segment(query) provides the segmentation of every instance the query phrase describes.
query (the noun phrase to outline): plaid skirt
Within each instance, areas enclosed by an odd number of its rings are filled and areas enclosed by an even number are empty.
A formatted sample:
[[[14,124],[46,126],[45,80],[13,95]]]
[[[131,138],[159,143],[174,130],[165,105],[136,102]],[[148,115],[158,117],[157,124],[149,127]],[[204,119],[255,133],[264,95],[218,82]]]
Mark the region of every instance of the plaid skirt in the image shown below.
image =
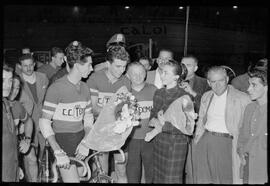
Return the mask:
[[[154,166],[154,175],[153,182],[156,183],[183,183],[184,168],[187,154],[188,146],[188,136],[187,136],[183,134],[172,134],[163,132],[159,134],[154,138],[154,148],[153,152]]]

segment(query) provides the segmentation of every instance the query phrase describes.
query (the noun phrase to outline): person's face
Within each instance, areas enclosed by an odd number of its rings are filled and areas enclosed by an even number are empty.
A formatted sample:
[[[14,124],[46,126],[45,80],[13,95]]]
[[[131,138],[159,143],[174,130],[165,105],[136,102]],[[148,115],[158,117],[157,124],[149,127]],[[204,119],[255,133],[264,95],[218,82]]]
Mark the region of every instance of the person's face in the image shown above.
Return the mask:
[[[173,58],[172,53],[168,51],[160,51],[159,55],[157,59],[157,63],[159,68],[163,69],[164,66],[166,62],[167,62],[171,59]]]
[[[56,55],[52,57],[53,60],[58,67],[59,67],[63,64],[64,60],[64,53],[57,53]]]
[[[3,70],[3,97],[8,97],[10,93],[12,86],[13,81],[12,79],[13,75],[12,72],[10,72]]]
[[[113,59],[113,61],[114,62],[110,63],[109,68],[110,73],[116,78],[117,78],[117,79],[121,77],[121,76],[124,72],[126,68],[127,62],[128,61],[124,61],[120,59]]]
[[[196,72],[198,67],[194,59],[192,58],[183,58],[181,61],[182,65],[183,63],[187,68],[188,72],[187,77],[192,77],[195,73]]]
[[[22,73],[24,73],[26,75],[31,76],[33,74],[34,70],[35,63],[34,63],[32,59],[28,59],[21,61],[21,67]]]
[[[257,100],[264,96],[265,93],[267,92],[268,86],[264,86],[262,83],[260,78],[254,77],[253,78],[249,78],[249,86],[247,90],[248,93],[252,101],[253,100]]]
[[[10,91],[9,98],[10,100],[14,100],[17,96],[19,92],[20,88],[20,81],[19,80],[14,78],[13,81],[11,92]]]
[[[144,59],[140,59],[139,62],[144,66],[147,71],[149,71],[151,68],[149,61],[150,60]]]
[[[146,71],[143,66],[136,65],[132,65],[134,66],[131,66],[127,72],[127,74],[130,80],[133,85],[139,85],[143,84],[146,76]]]
[[[91,56],[89,56],[85,58],[86,62],[81,64],[77,63],[74,65],[76,65],[78,70],[81,74],[81,75],[83,78],[87,78],[88,76],[91,72],[92,70],[93,72],[92,64],[92,60]]]
[[[212,89],[216,95],[220,96],[221,95],[226,91],[228,83],[229,77],[225,75],[223,71],[217,70],[219,71],[211,71],[209,75],[208,74],[208,79],[207,81],[209,85]]]
[[[163,70],[161,76],[162,83],[165,85],[169,85],[175,82],[177,82],[177,81],[179,77],[179,75],[175,75],[174,71],[174,67],[169,65],[164,65]]]

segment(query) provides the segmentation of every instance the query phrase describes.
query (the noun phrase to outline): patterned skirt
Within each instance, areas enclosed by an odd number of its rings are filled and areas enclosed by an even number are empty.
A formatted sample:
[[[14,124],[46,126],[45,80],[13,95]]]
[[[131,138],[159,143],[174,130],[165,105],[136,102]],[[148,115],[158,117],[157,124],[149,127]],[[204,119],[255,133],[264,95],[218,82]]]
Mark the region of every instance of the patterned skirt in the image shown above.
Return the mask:
[[[156,183],[183,183],[184,168],[188,150],[188,136],[187,136],[183,134],[175,134],[165,133],[163,132],[159,134],[154,138],[154,149],[153,153],[154,159],[154,178],[153,182]]]

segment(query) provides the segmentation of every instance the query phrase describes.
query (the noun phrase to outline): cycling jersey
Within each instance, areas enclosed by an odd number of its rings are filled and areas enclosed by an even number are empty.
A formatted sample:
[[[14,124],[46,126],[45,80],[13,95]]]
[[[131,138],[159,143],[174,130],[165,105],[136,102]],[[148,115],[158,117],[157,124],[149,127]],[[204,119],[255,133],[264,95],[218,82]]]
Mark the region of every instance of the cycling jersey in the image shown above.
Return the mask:
[[[42,112],[52,115],[53,123],[53,130],[57,133],[75,133],[83,130],[83,124],[82,120],[85,112],[91,111],[91,103],[90,94],[88,86],[84,82],[80,81],[80,90],[77,90],[76,86],[69,81],[66,74],[65,76],[59,79],[48,88],[43,107]]]

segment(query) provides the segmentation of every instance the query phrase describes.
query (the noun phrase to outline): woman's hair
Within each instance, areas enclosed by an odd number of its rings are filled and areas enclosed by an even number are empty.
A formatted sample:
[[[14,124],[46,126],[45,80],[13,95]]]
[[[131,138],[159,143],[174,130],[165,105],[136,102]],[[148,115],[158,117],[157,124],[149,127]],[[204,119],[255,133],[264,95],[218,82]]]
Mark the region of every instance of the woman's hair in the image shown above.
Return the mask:
[[[114,59],[121,59],[119,60],[127,61],[128,64],[129,62],[129,58],[130,60],[128,52],[126,51],[124,47],[117,45],[119,46],[114,46],[110,47],[106,55],[106,59],[111,63],[112,63]]]
[[[93,51],[93,50],[82,45],[81,42],[77,41],[72,41],[65,50],[67,58],[67,61],[70,67],[72,68],[75,63],[80,63],[80,64],[88,62],[86,60],[86,58],[90,56],[92,57]]]
[[[174,60],[170,59],[165,65],[168,65],[173,67],[174,69],[174,73],[175,75],[179,75],[178,84],[179,84],[184,80],[185,80],[186,77],[188,72],[186,67],[185,65],[178,62]]]

